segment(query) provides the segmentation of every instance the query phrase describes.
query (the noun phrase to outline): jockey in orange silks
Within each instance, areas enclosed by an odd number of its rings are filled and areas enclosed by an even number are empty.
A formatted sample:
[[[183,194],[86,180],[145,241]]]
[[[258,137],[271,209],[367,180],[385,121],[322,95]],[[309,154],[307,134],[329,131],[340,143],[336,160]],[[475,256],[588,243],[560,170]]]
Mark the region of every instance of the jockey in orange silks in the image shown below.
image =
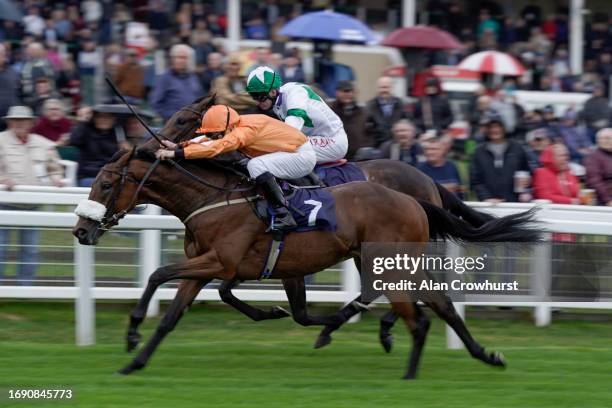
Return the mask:
[[[194,159],[211,158],[223,153],[238,150],[249,158],[246,166],[250,176],[263,188],[266,197],[272,205],[273,217],[272,229],[285,230],[295,228],[296,223],[288,209],[286,200],[280,187],[276,181],[276,177],[283,179],[294,179],[308,175],[313,169],[316,163],[316,155],[307,138],[302,132],[284,123],[265,115],[258,114],[240,115],[232,108],[224,105],[215,105],[210,108],[203,117],[201,127],[195,131],[208,137],[198,137],[179,145],[169,142],[164,142],[166,148],[157,151],[156,156],[161,159],[177,158]]]

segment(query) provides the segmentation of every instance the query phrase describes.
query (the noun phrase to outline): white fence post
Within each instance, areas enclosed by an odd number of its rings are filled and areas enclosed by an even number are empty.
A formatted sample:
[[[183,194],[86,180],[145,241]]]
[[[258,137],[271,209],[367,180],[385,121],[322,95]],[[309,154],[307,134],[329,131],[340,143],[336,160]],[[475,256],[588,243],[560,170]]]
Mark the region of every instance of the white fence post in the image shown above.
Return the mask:
[[[463,343],[452,328],[448,325],[446,325],[446,329],[447,349],[463,349]],[[448,241],[446,245],[446,252],[445,256],[454,259],[460,257],[462,254],[462,249],[456,242]],[[453,304],[458,314],[463,321],[465,318],[465,305],[453,302]],[[452,274],[451,275],[451,279],[453,279],[457,276],[452,276],[456,273],[453,271],[448,273]]]
[[[534,309],[534,319],[536,326],[540,327],[549,325],[552,319],[551,312],[551,308],[548,303],[550,291],[552,268],[552,237],[550,233],[544,233],[543,236],[545,242],[535,247],[530,267],[532,280],[532,289],[538,303]],[[535,200],[534,202],[540,206],[541,217],[545,219],[550,216],[550,207],[551,201],[547,200]]]
[[[343,291],[347,292],[345,305],[353,300],[359,295],[361,288],[360,276],[353,259],[349,259],[342,262],[342,285]],[[348,322],[353,323],[358,322],[360,318],[360,313],[351,318]]]
[[[450,326],[446,325],[446,329],[447,349],[454,349],[452,350],[462,349],[464,346],[461,340]],[[461,303],[454,303],[454,306],[458,315],[459,315],[462,320],[465,320],[465,305]]]
[[[142,230],[140,233],[140,248],[139,255],[140,259],[139,266],[139,281],[140,285],[144,290],[148,282],[149,277],[161,264],[161,252],[162,248],[161,241],[161,230]],[[159,313],[159,299],[155,294],[150,302],[147,312],[147,317],[157,316]],[[142,213],[148,215],[161,215],[161,208],[153,205],[148,205]]]
[[[95,344],[95,303],[93,297],[92,285],[94,272],[94,247],[79,244],[75,237],[74,244],[75,270],[78,292],[75,304],[76,326],[76,344],[79,346],[86,346]]]

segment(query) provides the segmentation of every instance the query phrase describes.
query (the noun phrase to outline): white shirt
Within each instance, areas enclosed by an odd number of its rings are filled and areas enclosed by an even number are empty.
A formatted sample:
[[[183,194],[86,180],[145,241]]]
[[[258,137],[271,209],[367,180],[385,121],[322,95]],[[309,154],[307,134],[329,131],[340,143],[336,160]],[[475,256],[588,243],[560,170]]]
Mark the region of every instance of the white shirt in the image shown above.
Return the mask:
[[[277,100],[273,108],[274,113],[286,123],[295,128],[302,131],[306,135],[310,137],[324,137],[333,138],[339,131],[343,129],[343,124],[341,120],[325,102],[307,85],[294,82],[290,82],[281,86]]]

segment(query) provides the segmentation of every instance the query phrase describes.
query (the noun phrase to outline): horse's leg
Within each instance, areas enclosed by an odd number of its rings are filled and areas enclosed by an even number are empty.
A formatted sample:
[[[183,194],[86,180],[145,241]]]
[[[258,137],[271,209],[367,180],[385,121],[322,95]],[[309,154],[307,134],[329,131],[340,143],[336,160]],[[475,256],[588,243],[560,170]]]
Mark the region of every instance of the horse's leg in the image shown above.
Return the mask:
[[[352,301],[346,305],[336,313],[336,317],[339,319],[337,323],[327,324],[320,333],[315,343],[314,348],[316,349],[321,348],[331,343],[332,340],[331,333],[337,330],[352,317],[361,312],[368,311],[368,306],[371,302],[363,302],[360,294]],[[361,275],[361,261],[357,254],[354,258],[355,266]]]
[[[413,338],[413,347],[409,359],[407,371],[403,379],[415,379],[422,352],[430,325],[430,321],[417,304],[416,302],[408,303],[402,303],[392,302],[392,308],[396,315],[402,317]]]
[[[199,279],[191,270],[197,270],[198,267],[211,264],[210,256],[206,254],[199,257],[193,258],[185,262],[181,263],[163,266],[157,269],[154,273],[150,275],[146,288],[137,305],[131,313],[129,325],[126,338],[127,342],[127,351],[132,352],[141,340],[141,336],[137,329],[144,319],[150,300],[158,287],[169,280],[182,278]],[[193,276],[180,276],[182,272],[188,274],[191,272]]]
[[[388,353],[391,351],[393,344],[393,337],[390,331],[399,317],[401,317],[392,309],[385,313],[380,320],[379,337],[380,342],[386,352]]]
[[[505,367],[506,363],[502,354],[498,352],[493,352],[487,353],[483,347],[475,340],[469,332],[465,324],[461,318],[457,313],[451,300],[446,295],[433,291],[428,293],[429,300],[423,302],[428,306],[453,329],[464,344],[469,352],[473,357],[491,365]],[[435,299],[431,299],[433,296]]]
[[[138,331],[138,328],[143,321],[145,317],[148,306],[154,293],[159,285],[156,281],[153,281],[150,276],[144,292],[138,302],[136,307],[132,311],[130,315],[130,319],[126,337],[127,347],[127,351],[129,352],[133,351],[141,340],[141,335]]]
[[[308,314],[306,297],[305,283],[303,278],[281,279],[289,301],[294,321],[303,326],[318,325],[334,325],[342,323],[342,317],[337,314],[329,316],[317,316]]]
[[[146,364],[157,347],[168,333],[173,330],[186,309],[193,301],[204,285],[211,281],[209,280],[204,281],[200,280],[187,280],[182,282],[173,301],[166,312],[158,327],[144,348],[138,354],[131,363],[120,370],[119,373],[127,375],[135,370],[142,369]]]
[[[255,321],[284,318],[291,315],[286,310],[279,306],[274,306],[269,310],[265,310],[254,307],[242,301],[232,294],[231,290],[236,287],[239,283],[238,279],[227,281],[223,281],[218,290],[222,301],[236,309],[251,319]]]

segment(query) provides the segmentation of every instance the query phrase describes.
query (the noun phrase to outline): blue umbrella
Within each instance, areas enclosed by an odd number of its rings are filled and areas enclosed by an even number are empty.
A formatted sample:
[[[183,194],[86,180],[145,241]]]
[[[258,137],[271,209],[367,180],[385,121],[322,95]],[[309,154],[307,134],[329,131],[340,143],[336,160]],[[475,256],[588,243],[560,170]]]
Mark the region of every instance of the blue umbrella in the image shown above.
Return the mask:
[[[280,30],[280,34],[289,37],[311,39],[326,40],[336,42],[346,42],[367,43],[375,40],[374,36],[370,29],[360,21],[348,15],[329,11],[318,11],[304,14],[290,21]]]
[[[17,22],[21,22],[23,17],[21,12],[14,3],[8,0],[0,0],[0,20],[9,20]]]

